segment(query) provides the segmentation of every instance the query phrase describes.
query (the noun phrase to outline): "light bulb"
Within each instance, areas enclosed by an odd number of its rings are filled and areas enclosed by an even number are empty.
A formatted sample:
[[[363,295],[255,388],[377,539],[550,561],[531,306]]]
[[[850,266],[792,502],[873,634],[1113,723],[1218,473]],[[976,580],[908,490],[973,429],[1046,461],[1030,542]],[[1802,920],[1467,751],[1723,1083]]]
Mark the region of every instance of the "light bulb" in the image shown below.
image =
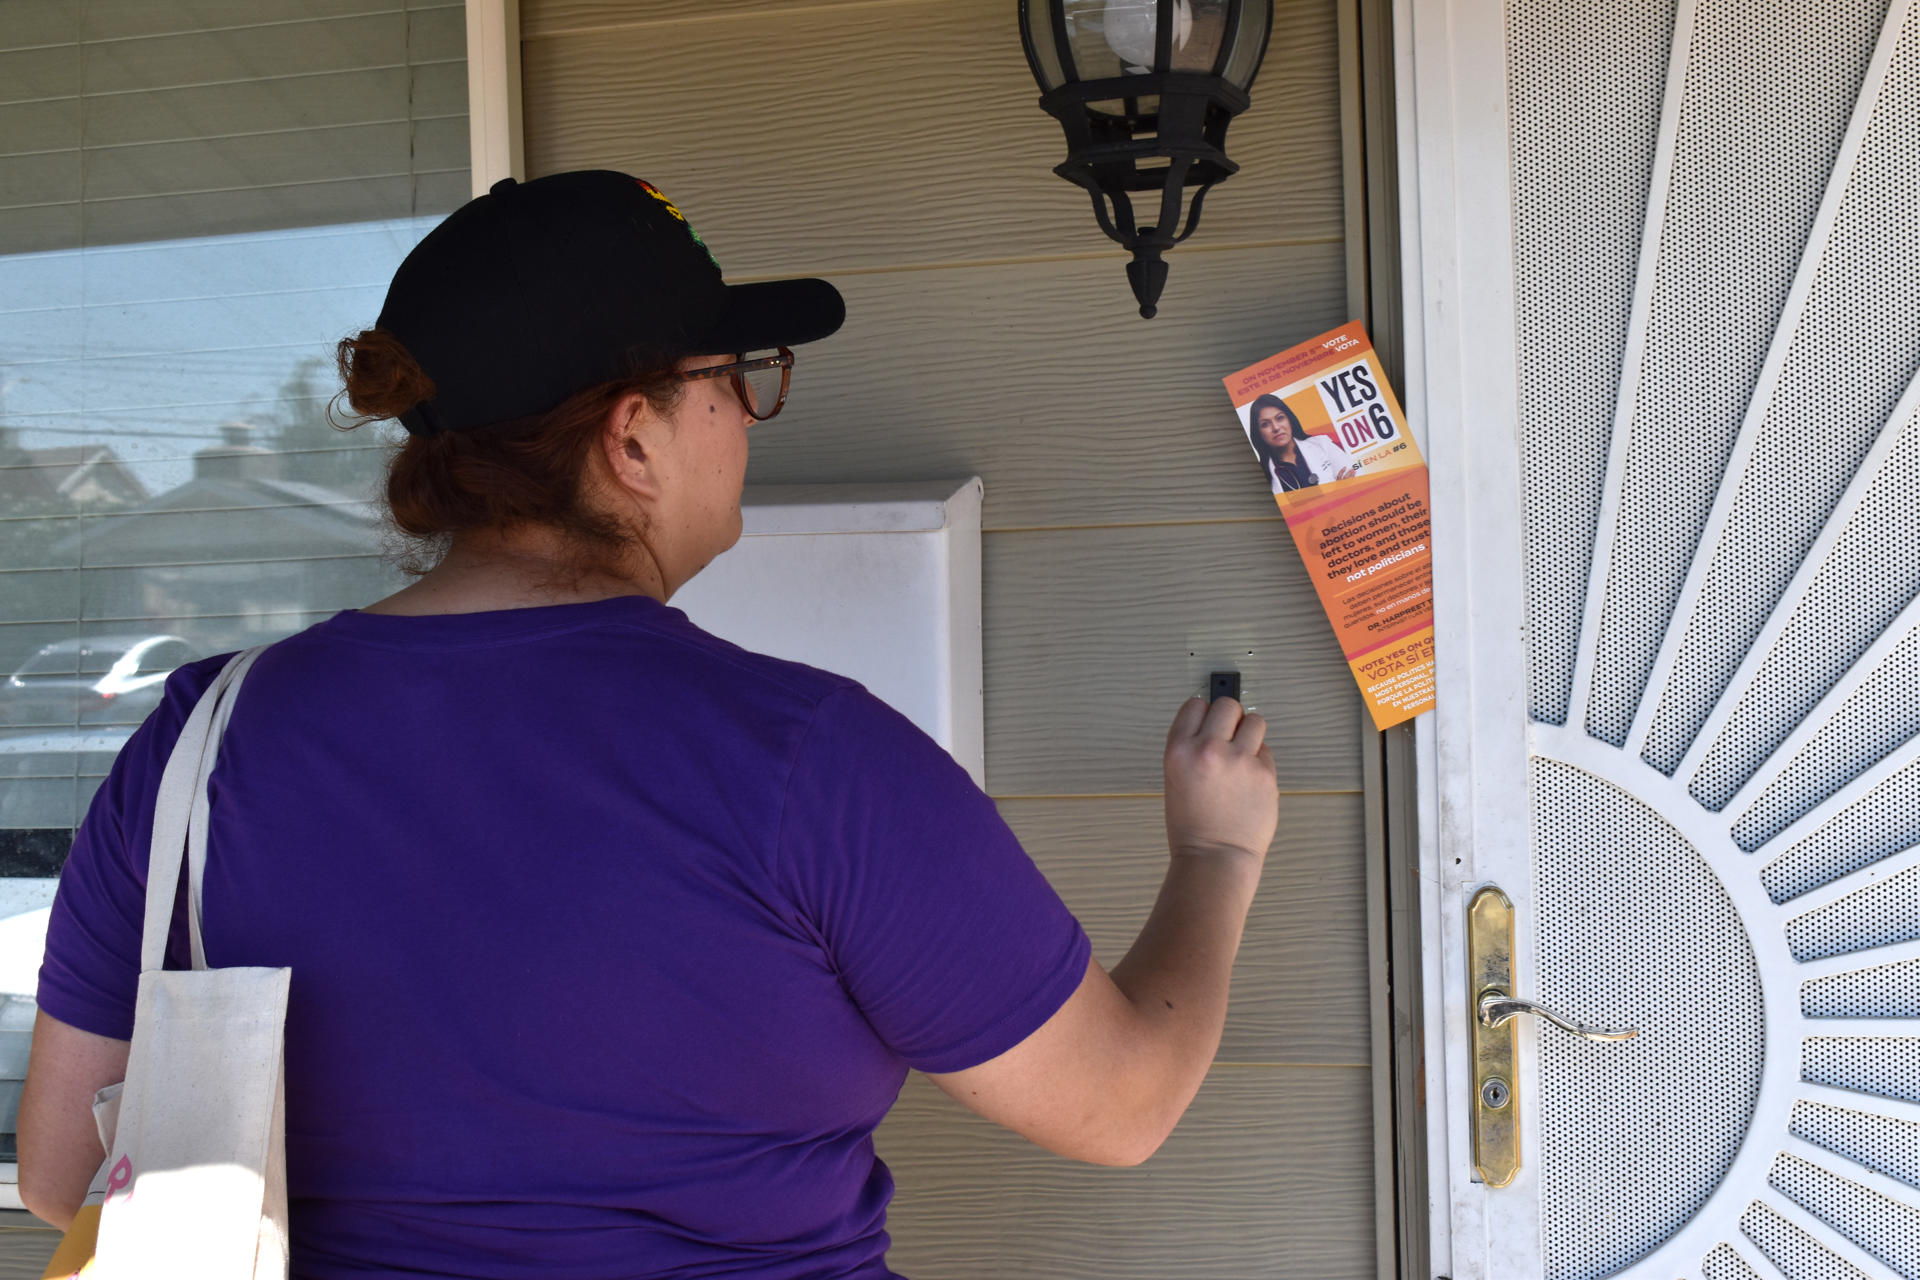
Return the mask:
[[[1103,14],[1103,28],[1106,42],[1119,57],[1133,68],[1148,69],[1153,67],[1157,21],[1157,0],[1108,0]],[[1190,0],[1175,0],[1172,48],[1177,51],[1184,48],[1191,35],[1193,20]]]

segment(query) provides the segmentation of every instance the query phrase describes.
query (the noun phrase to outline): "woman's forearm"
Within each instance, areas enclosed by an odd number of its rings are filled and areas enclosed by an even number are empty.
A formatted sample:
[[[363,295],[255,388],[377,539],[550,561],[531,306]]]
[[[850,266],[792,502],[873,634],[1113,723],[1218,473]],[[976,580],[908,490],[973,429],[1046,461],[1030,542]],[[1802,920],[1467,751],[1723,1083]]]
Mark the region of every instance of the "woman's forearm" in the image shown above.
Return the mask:
[[[1209,704],[1196,697],[1182,706],[1169,731],[1165,763],[1167,832],[1172,855],[1158,898],[1128,955],[1110,972],[1090,960],[1077,989],[1043,1026],[993,1060],[931,1078],[959,1102],[1056,1153],[1101,1164],[1136,1165],[1157,1151],[1198,1091],[1223,1035],[1231,970],[1278,815],[1274,762],[1264,743],[1266,723],[1229,698]]]
[[[1232,967],[1261,872],[1262,856],[1246,849],[1221,847],[1175,850],[1154,907],[1137,940],[1110,976],[1133,1006],[1149,1048],[1147,1104],[1164,1118],[1163,1133],[1170,1130],[1196,1094],[1218,1049],[1224,1027]]]
[[[89,1186],[104,1157],[91,1106],[97,1091],[124,1078],[131,1044],[71,1027],[40,1010],[36,1015],[28,1070],[17,1116],[18,1192],[27,1209],[58,1228],[65,1229],[83,1202]]]

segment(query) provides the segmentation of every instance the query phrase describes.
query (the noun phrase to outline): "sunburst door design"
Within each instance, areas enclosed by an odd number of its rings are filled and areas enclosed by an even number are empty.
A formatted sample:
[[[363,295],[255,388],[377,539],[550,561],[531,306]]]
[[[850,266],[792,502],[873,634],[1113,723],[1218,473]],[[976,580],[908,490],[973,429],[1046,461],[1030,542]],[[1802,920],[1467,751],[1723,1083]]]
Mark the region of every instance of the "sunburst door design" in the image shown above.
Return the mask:
[[[1507,0],[1506,23],[1523,485],[1536,952],[1542,1002],[1642,1032],[1628,1044],[1597,1045],[1542,1027],[1538,1082],[1540,1259],[1552,1280],[1614,1276],[1810,1280],[1920,1278],[1920,11],[1920,0]]]

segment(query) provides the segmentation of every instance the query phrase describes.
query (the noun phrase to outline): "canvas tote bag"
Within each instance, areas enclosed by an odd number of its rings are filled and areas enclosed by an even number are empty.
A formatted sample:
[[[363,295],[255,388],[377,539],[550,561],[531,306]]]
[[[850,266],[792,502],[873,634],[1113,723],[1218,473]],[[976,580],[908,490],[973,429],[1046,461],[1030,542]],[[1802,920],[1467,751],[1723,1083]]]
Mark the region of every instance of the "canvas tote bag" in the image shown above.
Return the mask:
[[[134,1029],[125,1083],[102,1091],[94,1110],[108,1154],[84,1208],[46,1276],[85,1275],[90,1280],[251,1280],[288,1275],[284,1168],[284,1032],[290,969],[207,967],[201,920],[209,811],[207,784],[242,681],[261,650],[253,648],[232,658],[190,714],[161,778],[152,838]],[[187,866],[191,970],[165,971],[163,964],[183,857]],[[97,1220],[97,1243],[90,1262],[84,1259],[82,1233]]]

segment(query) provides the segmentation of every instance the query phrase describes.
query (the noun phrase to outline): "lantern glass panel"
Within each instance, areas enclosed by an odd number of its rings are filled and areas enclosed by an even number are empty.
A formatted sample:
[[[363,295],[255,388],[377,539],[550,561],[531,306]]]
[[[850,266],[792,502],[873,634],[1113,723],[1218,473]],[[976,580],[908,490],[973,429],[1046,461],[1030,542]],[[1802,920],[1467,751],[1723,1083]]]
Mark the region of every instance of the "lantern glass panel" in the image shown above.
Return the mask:
[[[1159,0],[1053,0],[1063,6],[1077,78],[1082,81],[1142,73],[1153,69]],[[1173,0],[1171,70],[1211,73],[1215,66],[1224,29],[1228,0]]]
[[[1272,14],[1271,0],[1243,0],[1238,30],[1223,73],[1228,82],[1242,91],[1249,89],[1258,71],[1268,40]]]
[[[1061,60],[1054,33],[1051,0],[1023,0],[1020,9],[1021,20],[1036,78],[1043,91],[1050,91],[1063,85],[1068,79]]]
[[[1105,14],[1109,0],[1048,0],[1063,8],[1076,81],[1085,81],[1117,77],[1127,73],[1127,66],[1120,54],[1107,40],[1105,34]]]
[[[1187,6],[1191,13],[1188,40],[1182,45],[1175,45],[1171,69],[1178,71],[1211,74],[1216,67],[1226,23],[1228,7],[1227,0],[1191,0]]]

